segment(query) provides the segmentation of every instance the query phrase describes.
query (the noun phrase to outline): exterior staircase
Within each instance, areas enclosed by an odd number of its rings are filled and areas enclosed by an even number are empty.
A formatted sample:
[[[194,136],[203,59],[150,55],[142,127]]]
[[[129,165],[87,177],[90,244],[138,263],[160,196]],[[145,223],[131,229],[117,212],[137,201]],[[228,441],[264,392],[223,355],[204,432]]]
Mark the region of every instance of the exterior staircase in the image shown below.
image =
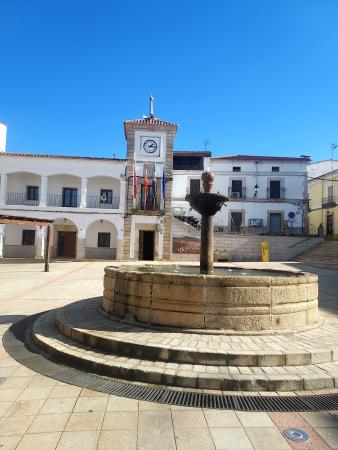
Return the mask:
[[[294,259],[297,261],[309,265],[334,269],[338,270],[338,241],[325,241],[313,247],[299,255]]]

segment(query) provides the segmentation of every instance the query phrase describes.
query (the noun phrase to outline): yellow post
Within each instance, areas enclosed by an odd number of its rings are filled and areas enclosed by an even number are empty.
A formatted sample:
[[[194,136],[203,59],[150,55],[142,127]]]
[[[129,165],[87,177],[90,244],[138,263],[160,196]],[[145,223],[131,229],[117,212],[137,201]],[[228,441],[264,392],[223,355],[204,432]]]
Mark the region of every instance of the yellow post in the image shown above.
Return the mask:
[[[269,242],[264,241],[261,243],[262,261],[265,262],[269,262]]]

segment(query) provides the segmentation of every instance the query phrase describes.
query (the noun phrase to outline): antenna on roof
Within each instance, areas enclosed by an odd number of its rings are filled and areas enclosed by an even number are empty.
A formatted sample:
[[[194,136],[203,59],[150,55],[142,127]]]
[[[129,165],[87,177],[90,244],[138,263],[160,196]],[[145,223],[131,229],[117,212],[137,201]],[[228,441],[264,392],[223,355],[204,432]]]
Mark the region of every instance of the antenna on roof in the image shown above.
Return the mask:
[[[154,118],[154,106],[153,101],[154,103],[154,98],[151,94],[149,99],[150,101],[150,111],[149,118],[152,119]]]
[[[204,150],[206,151],[207,150],[207,146],[210,144],[210,140],[208,139],[207,138],[204,142]]]

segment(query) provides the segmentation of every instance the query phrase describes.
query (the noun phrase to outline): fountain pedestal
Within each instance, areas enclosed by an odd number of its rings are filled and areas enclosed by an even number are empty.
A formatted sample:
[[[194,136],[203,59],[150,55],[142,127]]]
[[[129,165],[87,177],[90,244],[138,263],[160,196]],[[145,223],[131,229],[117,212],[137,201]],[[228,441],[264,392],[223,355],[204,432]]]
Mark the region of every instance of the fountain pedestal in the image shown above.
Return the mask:
[[[200,274],[212,274],[213,270],[213,216],[219,211],[228,199],[227,197],[221,194],[212,193],[211,190],[213,185],[214,179],[212,172],[208,171],[204,171],[201,177],[204,191],[203,193],[194,193],[186,196],[185,200],[189,202],[190,206],[201,215],[201,238],[200,261]]]

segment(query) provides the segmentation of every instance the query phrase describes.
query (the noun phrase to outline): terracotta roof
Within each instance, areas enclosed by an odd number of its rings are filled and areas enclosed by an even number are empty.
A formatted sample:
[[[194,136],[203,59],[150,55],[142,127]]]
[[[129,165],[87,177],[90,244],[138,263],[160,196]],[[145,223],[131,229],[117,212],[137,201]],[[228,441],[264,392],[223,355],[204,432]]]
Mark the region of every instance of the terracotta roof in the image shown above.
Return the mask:
[[[148,124],[160,125],[176,127],[178,127],[178,124],[173,123],[166,121],[161,120],[158,118],[149,118],[147,117],[142,119],[128,120],[124,121],[124,124],[145,124],[150,125]]]
[[[34,224],[44,226],[42,225],[47,225],[54,222],[54,220],[42,219],[37,218],[33,217],[32,218],[20,216],[2,215],[0,215],[0,223],[3,224]]]
[[[212,159],[221,160],[265,160],[269,161],[269,160],[297,162],[296,161],[306,162],[309,161],[308,158],[302,157],[294,157],[272,156],[265,156],[243,155],[225,155],[227,156],[213,157],[212,158]]]
[[[175,155],[173,156],[200,156],[211,157],[211,151],[203,150],[174,150],[173,154]]]
[[[126,161],[125,159],[113,158],[103,158],[84,156],[72,156],[64,155],[42,154],[20,153],[12,152],[0,152],[0,157],[3,156],[27,157],[45,158],[56,159],[73,159],[88,160],[107,161],[111,162],[112,161]]]

